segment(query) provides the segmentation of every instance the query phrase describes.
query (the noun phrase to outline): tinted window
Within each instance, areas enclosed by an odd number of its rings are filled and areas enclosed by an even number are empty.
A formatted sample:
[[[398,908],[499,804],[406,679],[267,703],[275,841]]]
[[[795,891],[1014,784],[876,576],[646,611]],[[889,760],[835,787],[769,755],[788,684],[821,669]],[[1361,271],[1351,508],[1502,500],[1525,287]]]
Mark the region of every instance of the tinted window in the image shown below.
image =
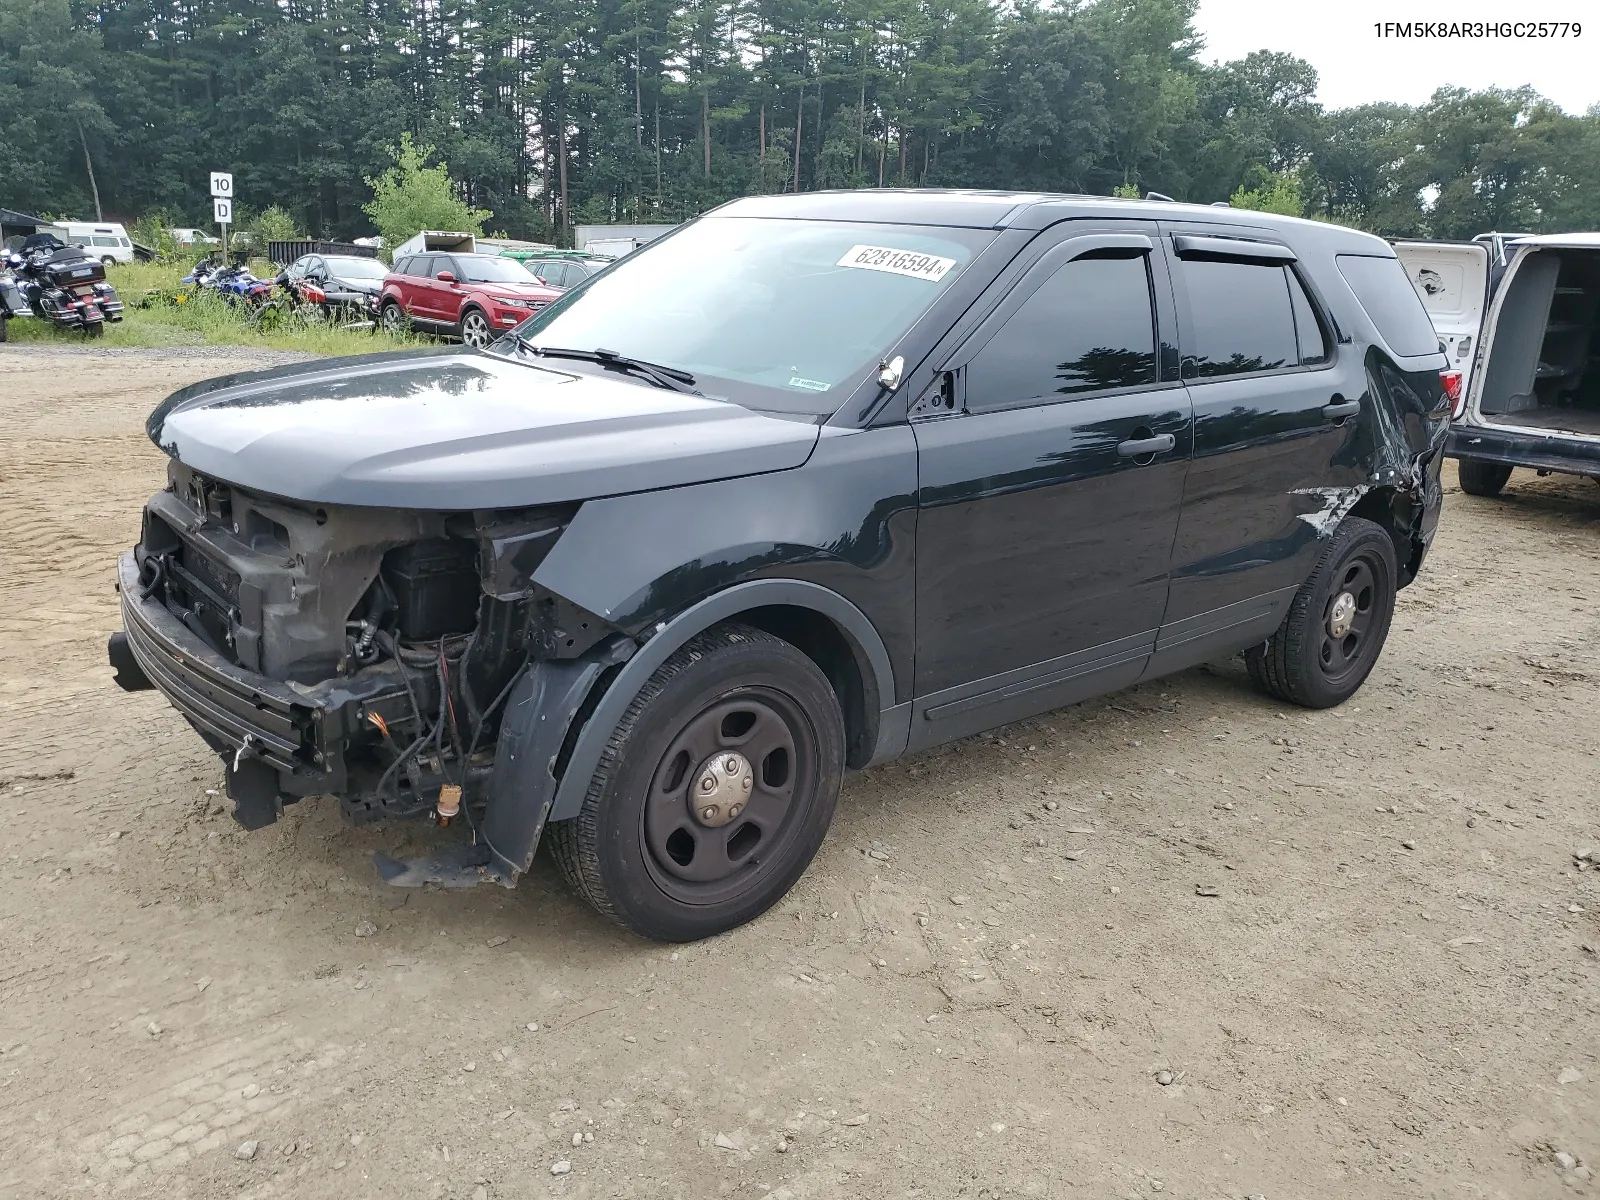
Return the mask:
[[[536,272],[539,278],[550,285],[560,287],[565,286],[566,270],[565,264],[549,263],[542,263]]]
[[[1004,407],[1040,398],[1048,399],[1084,392],[1154,383],[1156,379],[1155,334],[1147,262],[1141,258],[1082,258],[1063,264],[1006,322],[973,359],[967,369],[967,399],[969,410]]]
[[[1183,347],[1183,377],[1206,378],[1293,367],[1300,360],[1284,267],[1238,262],[1187,259],[1180,266],[1188,296],[1192,329],[1191,344]]]
[[[1328,356],[1328,344],[1323,330],[1302,284],[1291,269],[1288,273],[1288,281],[1295,324],[1300,362],[1304,365],[1325,362]]]
[[[93,245],[101,247],[117,247],[119,244],[117,238],[109,236],[94,235],[91,240]]]
[[[414,256],[410,261],[406,273],[409,275],[421,278],[431,278],[435,271],[434,264],[437,256],[423,254]]]
[[[1425,309],[1397,258],[1348,255],[1338,255],[1337,260],[1341,272],[1386,343],[1395,354],[1402,356],[1431,354],[1439,352],[1439,341]]]

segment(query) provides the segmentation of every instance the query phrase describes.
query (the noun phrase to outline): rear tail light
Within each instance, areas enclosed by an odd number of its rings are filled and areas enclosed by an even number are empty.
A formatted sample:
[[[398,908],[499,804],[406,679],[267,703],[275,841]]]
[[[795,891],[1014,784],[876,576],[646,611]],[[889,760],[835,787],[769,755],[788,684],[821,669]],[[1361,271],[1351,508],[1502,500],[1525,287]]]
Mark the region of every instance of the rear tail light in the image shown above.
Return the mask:
[[[1443,392],[1450,405],[1450,418],[1457,421],[1463,414],[1465,405],[1465,397],[1462,372],[1458,370],[1442,370],[1439,375]]]

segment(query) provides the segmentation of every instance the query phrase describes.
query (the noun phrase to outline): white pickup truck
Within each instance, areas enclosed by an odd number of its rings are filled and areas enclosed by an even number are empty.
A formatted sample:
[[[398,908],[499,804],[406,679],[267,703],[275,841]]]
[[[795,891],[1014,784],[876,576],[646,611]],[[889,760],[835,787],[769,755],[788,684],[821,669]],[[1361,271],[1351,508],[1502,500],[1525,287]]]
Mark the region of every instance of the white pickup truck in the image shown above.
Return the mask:
[[[1459,460],[1461,487],[1470,494],[1490,496],[1500,493],[1515,467],[1600,477],[1600,232],[1538,236],[1489,234],[1469,242],[1396,241],[1395,250],[1430,315],[1444,351],[1464,376],[1445,453]]]

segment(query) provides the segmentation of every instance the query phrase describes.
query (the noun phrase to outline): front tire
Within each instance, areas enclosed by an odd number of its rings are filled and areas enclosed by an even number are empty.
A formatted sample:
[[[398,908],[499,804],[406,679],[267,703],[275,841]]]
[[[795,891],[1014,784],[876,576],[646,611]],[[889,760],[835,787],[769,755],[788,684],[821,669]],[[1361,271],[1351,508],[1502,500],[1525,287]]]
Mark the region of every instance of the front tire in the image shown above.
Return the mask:
[[[1371,521],[1350,516],[1339,526],[1307,580],[1301,585],[1281,626],[1263,646],[1253,647],[1245,655],[1250,675],[1260,688],[1279,699],[1312,709],[1331,708],[1344,702],[1360,688],[1379,658],[1392,622],[1397,577],[1395,547],[1387,531]]]
[[[391,300],[385,302],[382,306],[380,314],[382,328],[386,333],[397,336],[405,331],[406,323],[406,317],[398,302]]]
[[[485,349],[494,339],[494,334],[485,315],[476,309],[469,309],[461,318],[459,335],[463,344],[475,349]]]
[[[1466,458],[1458,460],[1458,475],[1462,490],[1467,494],[1483,497],[1495,497],[1499,495],[1511,476],[1513,468],[1508,464]]]
[[[821,846],[834,810],[843,774],[845,733],[837,696],[815,663],[790,643],[748,626],[728,623],[696,636],[657,670],[631,704],[610,737],[578,816],[552,824],[546,836],[563,874],[596,910],[643,936],[677,943],[711,936],[757,917],[789,891]]]

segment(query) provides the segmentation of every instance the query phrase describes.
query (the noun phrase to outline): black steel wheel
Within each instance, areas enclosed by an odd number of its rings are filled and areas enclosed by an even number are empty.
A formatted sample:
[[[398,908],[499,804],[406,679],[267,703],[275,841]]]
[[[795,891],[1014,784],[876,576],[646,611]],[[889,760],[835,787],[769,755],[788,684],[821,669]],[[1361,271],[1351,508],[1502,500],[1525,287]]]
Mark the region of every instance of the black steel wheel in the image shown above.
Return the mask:
[[[1342,703],[1358,690],[1378,660],[1391,625],[1397,581],[1395,549],[1388,532],[1369,520],[1351,517],[1340,525],[1307,580],[1300,587],[1281,626],[1265,644],[1246,651],[1246,661],[1255,683],[1277,698],[1309,708],[1328,708]]]
[[[683,942],[709,936],[752,919],[785,895],[823,843],[843,774],[844,727],[835,693],[818,667],[797,648],[760,630],[730,623],[696,636],[656,671],[614,730],[578,817],[553,824],[545,835],[560,868],[576,889],[599,911],[643,936]]]
[[[1483,497],[1494,497],[1499,495],[1510,478],[1513,468],[1508,464],[1466,458],[1458,460],[1458,476],[1462,490],[1467,494]]]

